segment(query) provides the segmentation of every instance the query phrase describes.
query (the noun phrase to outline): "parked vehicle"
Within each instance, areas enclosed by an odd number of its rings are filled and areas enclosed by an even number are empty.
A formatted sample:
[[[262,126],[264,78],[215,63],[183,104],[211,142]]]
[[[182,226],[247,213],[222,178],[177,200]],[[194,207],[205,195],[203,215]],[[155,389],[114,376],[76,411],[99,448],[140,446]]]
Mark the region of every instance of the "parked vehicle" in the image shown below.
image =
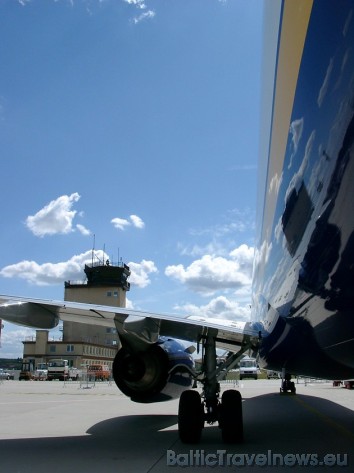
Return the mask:
[[[280,373],[276,371],[271,370],[267,370],[267,379],[280,379],[281,377]]]
[[[97,365],[92,365],[88,366],[87,373],[88,376],[95,377],[95,380],[99,380],[103,381],[105,380],[109,380],[111,375],[109,368],[107,365],[103,365],[95,364]]]
[[[69,379],[72,380],[77,380],[81,377],[82,371],[74,367],[70,367],[69,370]]]
[[[51,359],[48,363],[48,368],[47,379],[50,381],[55,379],[62,380],[77,380],[79,377],[79,369],[69,367],[68,360],[62,359]]]
[[[33,379],[35,380],[42,381],[47,380],[48,370],[47,364],[45,363],[38,363],[37,366],[36,370],[34,372]]]
[[[34,379],[34,363],[31,361],[24,360],[22,364],[22,366],[19,377],[19,380],[26,380],[26,381]]]
[[[10,373],[6,371],[2,368],[0,368],[0,380],[8,380],[12,378],[13,380],[13,376]]]
[[[255,359],[248,356],[246,356],[239,362],[240,368],[240,380],[244,379],[245,378],[251,378],[258,379],[258,365]]]

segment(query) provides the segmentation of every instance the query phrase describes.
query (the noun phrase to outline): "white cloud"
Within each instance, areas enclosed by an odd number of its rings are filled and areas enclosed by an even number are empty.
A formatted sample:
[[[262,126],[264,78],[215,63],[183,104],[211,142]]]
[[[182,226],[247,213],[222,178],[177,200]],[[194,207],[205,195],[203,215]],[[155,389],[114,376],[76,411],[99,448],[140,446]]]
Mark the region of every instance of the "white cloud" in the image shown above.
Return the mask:
[[[343,30],[343,36],[346,36],[349,30],[350,22],[351,24],[353,14],[353,10],[350,10],[350,11],[347,18],[346,19]]]
[[[131,224],[128,220],[116,217],[118,218],[112,218],[111,222],[114,226],[116,228],[120,230],[124,230],[127,226],[131,225]]]
[[[67,261],[56,263],[49,263],[38,264],[37,262],[25,260],[15,264],[4,267],[0,272],[0,276],[7,278],[18,278],[26,280],[28,283],[40,286],[44,286],[61,284],[65,281],[70,280],[84,280],[85,276],[83,270],[85,264],[90,264],[92,261],[92,250],[89,250],[84,253],[74,256]],[[96,251],[96,255],[101,261],[105,261],[109,257],[101,251]]]
[[[290,124],[290,133],[292,136],[292,142],[293,148],[290,159],[290,162],[288,166],[288,169],[290,169],[292,165],[293,159],[297,151],[300,140],[301,139],[304,125],[304,120],[302,117],[301,119],[295,120]]]
[[[201,258],[195,261],[185,268],[182,264],[167,266],[164,273],[169,277],[173,278],[188,286],[191,290],[208,295],[213,294],[219,290],[226,290],[231,289],[235,290],[240,289],[251,284],[251,279],[254,248],[250,248],[246,245],[242,245],[230,253],[231,259],[209,255],[205,255]]]
[[[146,5],[144,0],[123,0],[130,5],[133,5],[137,7],[137,8],[144,9],[146,8]]]
[[[254,256],[254,248],[252,247],[247,246],[246,244],[242,244],[237,248],[230,252],[230,256],[234,259],[239,263],[241,267],[248,267],[249,264],[252,264]]]
[[[250,309],[249,305],[240,305],[237,301],[233,301],[222,295],[211,300],[208,304],[199,306],[192,304],[185,304],[181,306],[176,306],[176,310],[182,310],[189,315],[223,319],[238,320],[249,320],[250,316]]]
[[[8,323],[5,321],[1,336],[1,350],[0,352],[1,356],[8,358],[14,358],[23,357],[23,341],[34,341],[36,338],[36,331],[31,328],[17,326],[17,325]],[[58,327],[48,332],[48,337],[50,341],[58,340],[62,340],[62,334]]]
[[[155,11],[153,10],[147,10],[142,13],[138,16],[134,17],[132,21],[135,24],[137,24],[144,20],[150,19],[154,17],[155,15]],[[147,5],[145,1],[146,0],[122,0],[126,3],[133,6],[138,9],[142,10],[146,10],[147,9]]]
[[[126,298],[126,308],[129,309],[135,309],[134,304],[127,296]]]
[[[254,214],[251,210],[246,208],[245,210],[234,209],[228,212],[226,216],[222,216],[225,223],[218,223],[210,227],[202,228],[193,228],[189,230],[190,235],[199,237],[205,235],[211,235],[212,238],[216,238],[223,237],[230,234],[235,235],[235,233],[242,233],[250,229],[254,230]]]
[[[131,21],[135,24],[137,24],[144,20],[153,18],[155,15],[155,10],[147,10],[147,4],[145,0],[123,0],[123,2],[129,5],[135,9],[141,10],[144,12],[138,16],[134,17]],[[65,2],[69,3],[72,8],[76,5],[83,5],[89,15],[93,15],[92,6],[99,5],[109,0],[96,0],[96,2],[93,0],[63,0],[61,1]],[[16,0],[22,6],[26,6],[34,0]],[[54,3],[59,2],[60,0],[53,0]],[[117,0],[111,0],[112,4]]]
[[[330,80],[334,64],[334,60],[332,57],[327,68],[325,77],[323,83],[321,87],[318,95],[317,102],[319,108],[321,107],[328,90]]]
[[[142,229],[146,226],[142,219],[138,216],[133,214],[134,215],[130,215],[129,219],[130,220],[117,217],[112,219],[111,222],[116,229],[121,230],[125,230],[126,227],[133,225],[135,228]]]
[[[91,231],[89,230],[84,226],[80,224],[78,224],[77,223],[76,228],[79,230],[82,235],[86,236],[91,235]]]
[[[130,215],[131,223],[132,221],[133,226],[140,229],[144,228],[145,224],[141,218],[136,215]]]
[[[313,130],[306,144],[304,156],[299,169],[293,176],[288,186],[285,197],[285,201],[286,203],[290,195],[294,188],[298,190],[302,182],[312,151],[313,145],[315,141],[316,134],[315,130]]]
[[[134,24],[137,24],[144,20],[153,18],[155,16],[155,12],[153,10],[149,10],[136,17],[135,16],[133,20]]]
[[[227,253],[223,244],[221,243],[211,242],[203,246],[196,244],[188,246],[189,245],[185,246],[178,242],[178,249],[181,255],[186,256],[190,256],[194,258],[206,254],[218,254]]]
[[[28,216],[26,220],[26,225],[31,232],[36,236],[43,237],[46,235],[63,234],[67,234],[73,231],[73,220],[76,214],[76,210],[72,210],[72,205],[80,199],[80,195],[78,193],[74,193],[69,196],[65,195],[61,196],[55,200],[52,201],[34,215],[32,216]]]
[[[10,325],[5,322],[4,327],[1,334],[1,349],[0,353],[7,358],[17,358],[23,356],[23,346],[22,342],[25,340],[30,340],[35,339],[35,330],[23,327],[21,328],[13,328],[9,329]]]
[[[280,177],[277,172],[276,174],[274,174],[269,185],[268,194],[269,195],[271,195],[273,192],[276,198],[277,196],[282,182],[283,176],[281,173]]]
[[[301,139],[303,128],[304,123],[304,119],[302,117],[301,119],[295,120],[290,124],[290,132],[292,136],[292,141],[294,148],[294,154],[296,153],[300,139]]]
[[[142,260],[141,263],[128,262],[128,265],[130,269],[131,273],[129,280],[129,282],[133,285],[143,288],[150,284],[151,282],[149,278],[149,274],[156,273],[158,271],[153,261]]]
[[[264,267],[269,260],[269,258],[272,248],[272,242],[268,243],[268,242],[265,238],[259,250],[258,248],[255,249],[254,264],[255,268],[262,267]]]
[[[0,276],[6,278],[17,278],[25,280],[28,283],[38,286],[61,285],[66,281],[85,281],[84,265],[92,263],[92,250],[89,250],[84,253],[74,256],[66,261],[55,263],[48,262],[41,264],[34,261],[25,260],[15,264],[4,267],[0,271]],[[128,263],[131,273],[129,280],[131,284],[141,288],[148,286],[151,282],[149,275],[158,272],[158,271],[153,261],[143,260],[139,263],[132,262]],[[94,253],[95,261],[105,262],[110,257],[100,249]]]

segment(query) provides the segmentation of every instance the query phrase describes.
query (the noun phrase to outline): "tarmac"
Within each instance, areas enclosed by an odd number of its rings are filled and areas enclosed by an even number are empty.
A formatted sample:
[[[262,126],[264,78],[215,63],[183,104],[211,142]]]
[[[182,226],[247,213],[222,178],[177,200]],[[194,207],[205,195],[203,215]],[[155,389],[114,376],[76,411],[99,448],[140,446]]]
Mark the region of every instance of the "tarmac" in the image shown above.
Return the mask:
[[[180,442],[177,429],[178,400],[154,404],[136,404],[119,392],[114,383],[100,382],[94,386],[76,383],[21,381],[4,381],[0,383],[0,473],[70,473],[93,472],[108,473],[126,472],[143,473],[178,472],[187,469],[188,473],[207,469],[214,472],[244,470],[248,472],[277,471],[281,468],[291,471],[329,471],[333,472],[354,471],[354,391],[334,386],[328,382],[298,382],[296,395],[279,395],[280,380],[243,380],[237,387],[242,393],[245,441],[241,444],[233,445],[222,444],[219,426],[206,426],[199,445],[185,445]],[[233,384],[222,384],[222,389],[235,388]]]

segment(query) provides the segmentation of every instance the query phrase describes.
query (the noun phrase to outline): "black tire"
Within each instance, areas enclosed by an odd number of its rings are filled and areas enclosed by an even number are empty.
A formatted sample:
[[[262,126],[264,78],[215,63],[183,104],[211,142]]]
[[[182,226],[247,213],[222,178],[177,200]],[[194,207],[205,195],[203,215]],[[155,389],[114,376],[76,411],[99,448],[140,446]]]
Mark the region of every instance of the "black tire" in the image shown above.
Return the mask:
[[[222,438],[225,443],[239,443],[243,441],[243,427],[242,404],[242,398],[240,392],[236,390],[228,390],[223,392],[220,410],[219,425],[222,431]]]
[[[201,436],[201,432],[204,425],[204,420],[203,407],[200,395],[197,391],[192,390],[189,390],[182,392],[179,402],[178,421],[179,436],[181,441],[184,443],[199,443]]]

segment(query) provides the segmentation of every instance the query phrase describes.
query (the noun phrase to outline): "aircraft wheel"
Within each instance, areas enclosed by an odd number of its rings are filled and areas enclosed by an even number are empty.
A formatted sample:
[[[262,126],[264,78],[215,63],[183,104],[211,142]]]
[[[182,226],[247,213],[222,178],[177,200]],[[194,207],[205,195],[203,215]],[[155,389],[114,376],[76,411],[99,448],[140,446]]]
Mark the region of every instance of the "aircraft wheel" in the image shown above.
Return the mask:
[[[179,436],[181,441],[184,443],[197,443],[200,441],[201,433],[204,423],[204,413],[200,395],[197,391],[191,390],[187,390],[181,393],[179,402],[178,421]]]
[[[243,427],[242,404],[242,398],[240,392],[236,390],[228,390],[223,392],[220,411],[219,425],[222,431],[222,438],[225,443],[238,443],[243,441]]]

